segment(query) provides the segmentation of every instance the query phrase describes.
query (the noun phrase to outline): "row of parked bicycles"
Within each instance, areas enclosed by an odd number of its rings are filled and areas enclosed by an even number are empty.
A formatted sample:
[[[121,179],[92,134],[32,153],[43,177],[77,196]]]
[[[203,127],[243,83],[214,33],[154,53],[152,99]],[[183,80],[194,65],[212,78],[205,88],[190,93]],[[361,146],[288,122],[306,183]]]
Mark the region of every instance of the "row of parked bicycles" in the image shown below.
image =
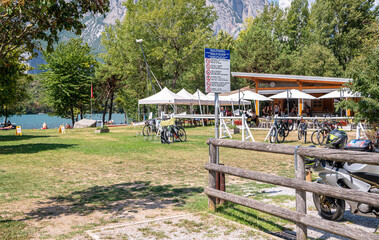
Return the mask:
[[[172,119],[160,121],[161,120],[153,119],[145,122],[145,124],[142,130],[142,134],[145,136],[151,136],[153,135],[160,136],[161,142],[161,143],[165,143],[184,142],[187,140],[187,136],[185,130],[174,117]]]
[[[271,143],[276,143],[274,142],[280,143],[284,142],[289,133],[294,130],[294,125],[297,125],[298,139],[304,141],[304,143],[307,143],[308,123],[303,120],[281,119],[276,119],[273,126],[271,128],[269,134],[269,139]],[[332,120],[326,120],[322,121],[314,120],[312,125],[317,128],[312,132],[311,137],[311,142],[315,145],[323,145],[325,142],[328,135],[332,130],[337,129],[342,129],[342,126],[340,122]]]

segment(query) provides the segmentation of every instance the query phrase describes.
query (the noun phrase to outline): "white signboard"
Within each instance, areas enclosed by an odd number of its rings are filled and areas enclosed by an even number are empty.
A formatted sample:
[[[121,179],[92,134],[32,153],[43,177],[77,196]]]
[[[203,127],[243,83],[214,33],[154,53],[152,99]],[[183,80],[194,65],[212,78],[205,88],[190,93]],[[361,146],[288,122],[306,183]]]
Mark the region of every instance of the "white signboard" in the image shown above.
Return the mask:
[[[205,88],[207,93],[221,93],[230,92],[230,50],[212,49],[205,48],[204,52],[205,60]]]

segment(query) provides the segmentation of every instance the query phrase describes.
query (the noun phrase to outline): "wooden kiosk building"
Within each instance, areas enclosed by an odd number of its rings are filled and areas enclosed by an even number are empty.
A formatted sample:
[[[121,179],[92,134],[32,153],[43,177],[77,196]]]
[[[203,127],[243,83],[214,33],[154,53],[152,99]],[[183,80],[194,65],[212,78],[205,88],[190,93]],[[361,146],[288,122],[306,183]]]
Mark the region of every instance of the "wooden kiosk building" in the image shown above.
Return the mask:
[[[252,73],[236,72],[232,72],[232,76],[235,77],[249,79],[255,83],[255,92],[269,97],[273,95],[284,91],[288,89],[295,89],[309,94],[317,98],[328,93],[340,88],[352,79],[344,78],[321,77],[309,76],[288,75],[272,74]],[[293,105],[293,101],[297,101],[299,112],[300,116],[303,105],[306,102],[311,109],[311,111],[314,115],[335,114],[334,109],[334,99],[327,99],[305,100],[298,99],[300,100],[291,100]],[[282,109],[286,109],[285,101],[278,100],[274,100],[274,103],[280,104]],[[256,101],[256,112],[259,113],[259,105]],[[350,116],[351,114],[349,110],[347,110],[347,115]]]

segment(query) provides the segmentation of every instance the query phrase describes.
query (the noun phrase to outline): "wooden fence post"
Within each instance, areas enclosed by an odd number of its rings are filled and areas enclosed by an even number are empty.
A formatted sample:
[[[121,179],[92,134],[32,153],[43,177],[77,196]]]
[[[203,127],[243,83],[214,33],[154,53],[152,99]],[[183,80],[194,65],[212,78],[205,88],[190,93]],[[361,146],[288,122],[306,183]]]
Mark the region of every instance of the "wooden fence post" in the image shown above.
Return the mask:
[[[216,146],[211,143],[211,141],[209,141],[209,162],[212,163],[216,164],[217,159],[216,150]],[[209,188],[216,189],[216,171],[209,171]],[[213,211],[217,210],[216,209],[216,198],[208,195],[208,207]]]
[[[307,214],[306,195],[306,191],[300,190],[296,190],[296,210],[298,213]],[[305,180],[305,165],[303,160],[301,156],[297,155],[297,161],[295,161],[296,166],[295,167],[295,178],[299,180]],[[307,238],[307,226],[303,224],[299,223],[296,223],[296,232],[297,240],[306,240]]]

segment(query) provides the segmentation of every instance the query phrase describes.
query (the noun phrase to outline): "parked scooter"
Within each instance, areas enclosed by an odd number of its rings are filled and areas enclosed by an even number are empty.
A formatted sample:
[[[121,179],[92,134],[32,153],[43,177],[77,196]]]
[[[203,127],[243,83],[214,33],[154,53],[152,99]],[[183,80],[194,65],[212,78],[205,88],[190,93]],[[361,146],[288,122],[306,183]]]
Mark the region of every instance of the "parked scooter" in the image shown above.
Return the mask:
[[[306,158],[306,164],[317,172],[320,178],[317,183],[357,190],[379,194],[379,166],[367,165],[368,164],[348,163],[338,162],[308,158]],[[325,219],[337,221],[343,218],[345,210],[345,200],[339,199],[334,198],[313,193],[313,198],[315,206],[321,216]],[[347,134],[341,130],[332,130],[327,138],[327,145],[333,148],[341,149],[343,147],[347,150],[374,151],[373,145],[370,140],[351,140],[347,145]],[[346,200],[346,201],[350,206],[350,210],[352,214],[368,217],[379,218],[379,208],[371,206],[367,204],[356,202]]]

